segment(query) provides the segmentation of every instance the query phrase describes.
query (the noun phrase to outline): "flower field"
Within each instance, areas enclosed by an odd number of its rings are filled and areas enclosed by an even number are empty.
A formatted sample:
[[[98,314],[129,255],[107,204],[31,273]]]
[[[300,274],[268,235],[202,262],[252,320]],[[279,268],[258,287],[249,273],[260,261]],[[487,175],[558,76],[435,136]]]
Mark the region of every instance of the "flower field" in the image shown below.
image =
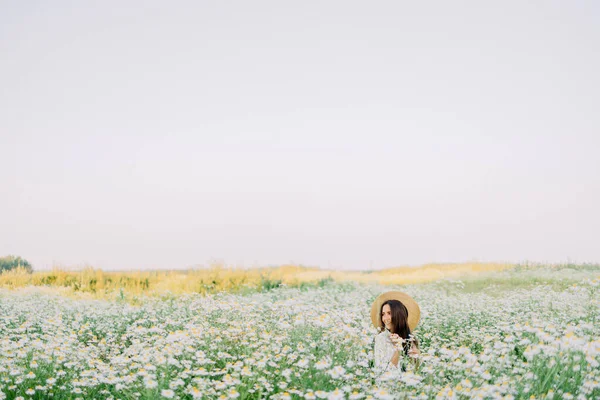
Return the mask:
[[[328,282],[320,286],[284,287],[254,293],[176,294],[146,297],[133,304],[116,296],[111,299],[79,299],[62,296],[49,289],[34,287],[0,290],[0,399],[149,399],[160,398],[187,399],[359,399],[376,398],[455,399],[470,398],[541,399],[600,398],[600,293],[597,266],[579,270],[543,270],[501,271],[480,279],[444,280],[421,284],[385,286],[373,283]],[[370,303],[379,293],[389,290],[404,290],[420,303],[422,317],[415,334],[420,340],[421,362],[418,368],[409,362],[400,381],[383,383],[375,379],[371,364],[373,338],[377,331],[370,325]]]

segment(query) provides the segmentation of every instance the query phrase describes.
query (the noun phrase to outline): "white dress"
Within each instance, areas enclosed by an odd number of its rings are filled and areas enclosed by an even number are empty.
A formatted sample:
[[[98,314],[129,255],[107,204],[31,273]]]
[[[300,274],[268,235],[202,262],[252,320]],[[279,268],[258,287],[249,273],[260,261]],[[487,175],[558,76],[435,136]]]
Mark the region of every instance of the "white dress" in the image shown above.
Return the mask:
[[[401,369],[394,365],[391,361],[394,353],[397,349],[390,338],[390,333],[388,330],[384,330],[375,337],[374,356],[374,367],[375,375],[377,380],[386,381],[396,378],[401,374]]]

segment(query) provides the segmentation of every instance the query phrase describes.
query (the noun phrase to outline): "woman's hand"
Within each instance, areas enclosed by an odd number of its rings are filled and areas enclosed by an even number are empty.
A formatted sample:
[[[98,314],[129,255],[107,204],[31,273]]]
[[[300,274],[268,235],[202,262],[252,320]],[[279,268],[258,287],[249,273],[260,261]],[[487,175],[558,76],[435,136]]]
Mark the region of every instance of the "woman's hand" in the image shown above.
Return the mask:
[[[409,357],[414,358],[415,358],[419,357],[420,353],[418,347],[413,344],[409,350],[408,353]]]
[[[395,346],[398,347],[403,343],[403,339],[397,334],[394,333],[390,334],[390,339]]]
[[[415,368],[419,368],[421,364],[421,361],[419,357],[420,353],[420,351],[418,347],[413,343],[410,348],[408,352],[408,355]]]

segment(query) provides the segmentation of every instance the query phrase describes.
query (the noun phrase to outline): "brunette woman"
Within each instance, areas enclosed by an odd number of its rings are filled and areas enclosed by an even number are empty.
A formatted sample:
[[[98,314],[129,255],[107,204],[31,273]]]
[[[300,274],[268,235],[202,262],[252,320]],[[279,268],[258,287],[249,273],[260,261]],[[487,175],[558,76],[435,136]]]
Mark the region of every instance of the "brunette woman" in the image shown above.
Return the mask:
[[[378,376],[394,374],[401,372],[400,361],[403,356],[416,360],[419,354],[418,342],[412,333],[420,318],[420,311],[417,303],[407,294],[400,292],[388,292],[379,296],[372,305],[371,316],[373,324],[381,331],[375,338],[374,361],[375,372]]]

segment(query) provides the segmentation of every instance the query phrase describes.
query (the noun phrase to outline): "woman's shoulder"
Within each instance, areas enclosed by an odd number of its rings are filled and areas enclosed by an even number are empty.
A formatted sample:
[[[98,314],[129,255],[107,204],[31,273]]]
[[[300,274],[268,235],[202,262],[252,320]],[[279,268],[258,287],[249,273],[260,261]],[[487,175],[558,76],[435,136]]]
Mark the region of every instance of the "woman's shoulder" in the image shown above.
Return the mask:
[[[386,330],[380,332],[375,336],[375,340],[377,341],[381,341],[386,339],[389,334]]]

